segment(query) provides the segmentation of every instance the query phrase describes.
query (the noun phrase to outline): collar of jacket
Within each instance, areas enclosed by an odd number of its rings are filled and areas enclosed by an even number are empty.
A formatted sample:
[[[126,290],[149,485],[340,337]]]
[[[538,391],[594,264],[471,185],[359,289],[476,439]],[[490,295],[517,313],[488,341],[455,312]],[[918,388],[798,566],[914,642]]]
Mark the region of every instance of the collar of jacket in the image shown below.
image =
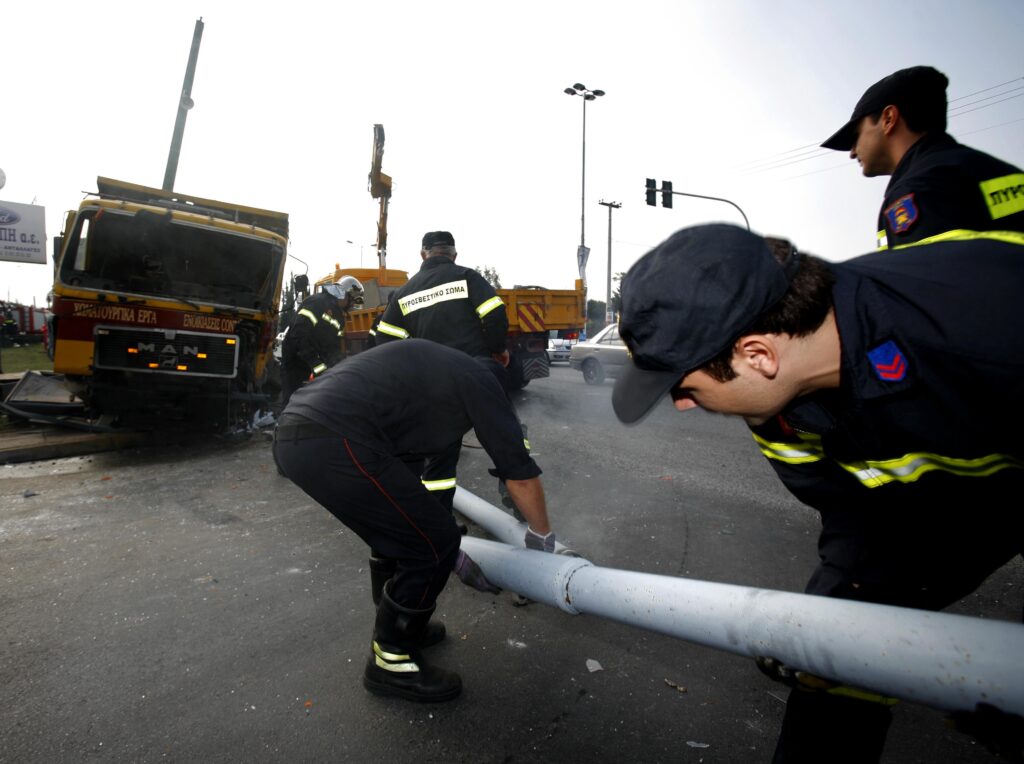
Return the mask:
[[[448,257],[441,255],[437,255],[426,258],[421,265],[420,270],[426,270],[441,266],[454,264],[454,260]]]

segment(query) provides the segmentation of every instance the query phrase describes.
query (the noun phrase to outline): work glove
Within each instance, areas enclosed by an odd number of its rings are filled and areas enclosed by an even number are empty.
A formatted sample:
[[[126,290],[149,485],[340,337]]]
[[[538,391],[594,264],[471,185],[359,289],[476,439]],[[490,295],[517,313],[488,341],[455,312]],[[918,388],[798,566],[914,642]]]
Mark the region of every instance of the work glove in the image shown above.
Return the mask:
[[[495,594],[500,593],[501,589],[493,584],[486,578],[478,564],[473,561],[464,551],[460,550],[456,559],[453,570],[463,583],[479,591]]]
[[[898,704],[898,699],[882,695],[866,690],[837,683],[786,665],[774,658],[759,656],[754,659],[760,671],[770,678],[794,689],[809,692],[818,691],[888,706]]]
[[[531,527],[527,526],[524,541],[526,548],[551,553],[555,552],[555,546],[556,540],[555,533],[552,531],[545,535],[537,534]]]

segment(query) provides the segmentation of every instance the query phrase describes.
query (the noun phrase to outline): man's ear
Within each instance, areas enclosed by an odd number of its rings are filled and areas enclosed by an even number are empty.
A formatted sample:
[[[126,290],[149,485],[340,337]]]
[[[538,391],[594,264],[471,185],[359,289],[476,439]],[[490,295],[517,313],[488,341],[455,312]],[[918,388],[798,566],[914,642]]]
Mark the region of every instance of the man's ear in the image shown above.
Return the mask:
[[[427,258],[428,254],[427,250],[421,249],[420,256],[421,254],[421,259],[425,261]]]
[[[881,113],[880,120],[882,123],[883,133],[888,136],[892,134],[900,120],[901,115],[898,106],[892,104],[885,107]]]
[[[749,368],[768,379],[774,379],[778,372],[779,366],[779,347],[774,335],[748,335],[740,338],[734,347],[734,364],[739,363],[746,364]]]

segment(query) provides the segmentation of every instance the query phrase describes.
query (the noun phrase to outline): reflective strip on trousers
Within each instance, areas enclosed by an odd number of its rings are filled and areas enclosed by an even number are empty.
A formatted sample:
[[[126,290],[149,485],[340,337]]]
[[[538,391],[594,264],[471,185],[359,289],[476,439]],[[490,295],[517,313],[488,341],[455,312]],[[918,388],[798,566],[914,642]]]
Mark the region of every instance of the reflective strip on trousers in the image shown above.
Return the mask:
[[[482,318],[495,309],[504,305],[503,301],[497,296],[494,296],[477,307],[476,311],[479,317]]]
[[[327,369],[326,364],[321,363],[316,366],[312,370],[314,374],[318,375]]]
[[[409,337],[409,332],[403,328],[381,321],[377,328],[379,332],[401,339],[405,339]]]
[[[451,479],[427,480],[422,480],[421,482],[428,491],[441,491],[454,489],[456,486],[457,478],[449,478]]]

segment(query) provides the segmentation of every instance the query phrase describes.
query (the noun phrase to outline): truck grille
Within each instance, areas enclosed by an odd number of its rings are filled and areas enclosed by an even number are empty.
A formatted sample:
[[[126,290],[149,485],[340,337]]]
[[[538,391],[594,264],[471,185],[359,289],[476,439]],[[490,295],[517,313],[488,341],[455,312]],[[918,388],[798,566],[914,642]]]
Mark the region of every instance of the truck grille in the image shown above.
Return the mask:
[[[232,378],[236,376],[239,346],[239,337],[234,335],[158,329],[127,328],[114,326],[97,326],[95,330],[95,344],[94,367],[98,369],[122,370],[192,376]]]

